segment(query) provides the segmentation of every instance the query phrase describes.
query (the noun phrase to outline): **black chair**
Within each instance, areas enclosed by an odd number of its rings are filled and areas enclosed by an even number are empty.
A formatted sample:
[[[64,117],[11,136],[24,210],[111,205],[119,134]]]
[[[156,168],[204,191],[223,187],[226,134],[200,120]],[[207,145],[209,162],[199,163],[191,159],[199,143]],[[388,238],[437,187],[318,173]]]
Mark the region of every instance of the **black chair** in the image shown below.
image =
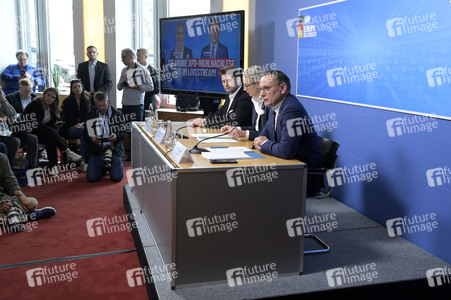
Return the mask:
[[[338,155],[336,154],[340,144],[338,143],[323,137],[319,137],[318,136],[322,151],[322,168],[308,168],[308,175],[322,175],[323,177],[323,181],[328,182],[328,178],[324,178],[325,177],[329,176],[331,181],[332,179],[333,181],[334,171]],[[326,192],[321,192],[316,195],[315,194],[315,198],[324,198],[329,196],[333,188],[328,184],[323,186]]]
[[[335,165],[338,157],[336,153],[340,145],[333,141],[323,137],[319,137],[318,136],[322,151],[322,168],[308,168],[308,175],[314,175],[323,176],[323,182],[325,177],[329,176],[331,180],[333,180]],[[316,235],[307,233],[303,235],[306,238],[310,238],[316,241],[322,248],[318,250],[312,250],[304,251],[305,255],[309,254],[313,254],[326,253],[330,251],[330,247]],[[324,188],[328,190],[325,192],[321,192],[314,197],[318,199],[328,197],[330,195],[332,188],[328,183],[326,188],[324,184]],[[326,182],[328,182],[326,177]]]

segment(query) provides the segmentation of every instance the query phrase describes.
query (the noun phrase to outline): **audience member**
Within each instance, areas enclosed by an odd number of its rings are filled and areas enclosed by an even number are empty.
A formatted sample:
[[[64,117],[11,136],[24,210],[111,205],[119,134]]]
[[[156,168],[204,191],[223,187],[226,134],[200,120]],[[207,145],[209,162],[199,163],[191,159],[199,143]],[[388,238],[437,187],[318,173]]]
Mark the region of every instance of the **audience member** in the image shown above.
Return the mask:
[[[88,56],[88,61],[79,64],[77,70],[77,76],[82,82],[86,89],[85,93],[87,97],[93,100],[96,93],[100,91],[103,92],[108,93],[112,86],[112,82],[109,67],[106,63],[101,62],[97,60],[98,53],[96,46],[88,46],[86,55]]]
[[[23,225],[14,225],[19,227],[12,228],[10,223],[8,220],[8,212],[12,209],[18,209],[20,223],[26,223],[28,220],[33,221],[45,218],[50,218],[56,214],[56,210],[51,207],[45,207],[37,210],[38,202],[35,198],[28,197],[24,194],[19,185],[17,179],[13,173],[5,155],[0,153],[0,222],[10,227],[10,233],[24,230]]]
[[[16,57],[19,63],[10,65],[2,72],[1,77],[3,81],[4,81],[6,85],[4,89],[6,96],[19,90],[19,80],[26,78],[33,81],[35,81],[34,77],[30,73],[34,68],[28,64],[28,60],[29,56],[28,52],[23,50],[16,51]]]
[[[24,79],[19,80],[19,89],[18,91],[8,95],[6,97],[8,101],[14,108],[16,112],[16,113],[21,114],[29,103],[34,99],[37,95],[32,92],[33,84],[29,79],[24,78]]]
[[[144,101],[145,92],[152,91],[154,88],[152,80],[149,73],[145,67],[144,67],[136,61],[136,55],[134,49],[127,48],[122,50],[121,55],[122,60],[125,66],[121,72],[120,79],[117,85],[118,90],[123,90],[122,99],[122,111],[127,121],[127,122],[136,121],[143,121]]]
[[[87,181],[92,182],[99,181],[108,171],[111,181],[118,182],[122,180],[124,167],[123,168],[124,148],[123,141],[126,136],[126,125],[123,120],[124,120],[123,114],[118,110],[109,104],[107,93],[100,92],[95,95],[95,106],[88,112],[84,127],[84,137],[86,144],[86,156],[88,160],[87,175]]]
[[[70,95],[63,101],[62,108],[62,120],[65,122],[60,129],[59,132],[62,137],[73,139],[80,139],[81,147],[81,153],[82,157],[85,157],[85,149],[86,147],[84,139],[82,138],[84,129],[84,123],[86,115],[89,111],[91,106],[91,101],[86,97],[84,85],[80,80],[76,79],[71,81],[70,86]],[[86,172],[87,165],[87,161],[85,160],[81,162],[80,170]]]
[[[6,155],[7,156],[8,154],[6,145],[4,143],[0,142],[0,153],[2,153]]]
[[[254,109],[252,111],[252,126],[242,126],[234,130],[232,126],[226,126],[221,128],[221,133],[230,132],[230,134],[233,138],[238,139],[244,137],[248,138],[250,140],[254,140],[260,133],[263,129],[268,119],[269,108],[264,105],[262,98],[260,95],[259,84],[261,76],[264,74],[263,69],[259,66],[254,65],[250,67],[244,71],[243,76],[243,90],[247,92],[251,96]]]
[[[18,130],[15,128],[20,128],[20,124],[14,123],[16,119],[16,112],[14,108],[5,98],[2,90],[0,86],[0,141],[4,143],[8,149],[6,154],[7,154],[12,168],[14,167],[14,163],[19,147],[24,147],[27,154],[26,156],[29,168],[35,168],[37,164],[38,140],[36,136],[27,132],[24,130]],[[13,126],[8,126],[9,123]],[[21,79],[28,81],[27,79]]]
[[[238,74],[237,70],[239,70],[236,66],[230,65],[220,70],[222,84],[226,92],[229,93],[219,109],[205,118],[204,119],[200,118],[194,120],[192,124],[197,126],[206,127],[220,128],[227,125],[232,126],[251,126],[252,122],[252,113],[253,105],[250,96],[243,90],[242,83],[241,74]]]
[[[310,167],[316,168],[321,167],[321,148],[316,131],[307,112],[299,100],[294,96],[290,94],[290,81],[286,74],[280,71],[272,71],[267,73],[261,78],[259,86],[261,90],[261,96],[266,107],[272,108],[269,114],[268,121],[265,127],[259,136],[255,138],[254,143],[255,148],[263,153],[286,159],[297,159],[305,163]],[[318,193],[321,185],[320,180],[318,176],[308,176],[307,181],[307,196],[312,196]]]
[[[150,109],[150,104],[152,105],[153,111],[156,111],[158,107],[157,100],[157,95],[160,91],[160,81],[159,72],[153,67],[148,63],[148,50],[145,48],[141,48],[137,50],[137,59],[140,64],[148,69],[150,75],[152,79],[154,89],[151,91],[145,92],[144,105],[144,110]]]
[[[77,162],[81,160],[81,156],[71,151],[66,145],[63,139],[56,130],[61,127],[62,123],[59,118],[60,111],[58,93],[58,89],[50,87],[46,89],[41,97],[35,98],[26,108],[23,114],[27,120],[32,120],[38,124],[33,128],[31,133],[35,134],[38,138],[39,143],[44,144],[47,152],[50,167],[49,174],[55,177],[58,173],[58,169],[57,167],[58,161],[57,148],[63,153],[65,153],[69,161]]]

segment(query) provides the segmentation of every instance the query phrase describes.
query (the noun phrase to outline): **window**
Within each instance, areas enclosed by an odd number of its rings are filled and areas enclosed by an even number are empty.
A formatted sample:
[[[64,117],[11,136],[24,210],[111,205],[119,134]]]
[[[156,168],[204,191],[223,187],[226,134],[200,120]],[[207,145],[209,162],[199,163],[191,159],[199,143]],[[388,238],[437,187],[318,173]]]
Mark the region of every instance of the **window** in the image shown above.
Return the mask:
[[[201,14],[210,12],[210,0],[200,0],[196,1],[194,6],[193,1],[181,0],[169,0],[169,17],[174,17],[178,16],[191,15]]]

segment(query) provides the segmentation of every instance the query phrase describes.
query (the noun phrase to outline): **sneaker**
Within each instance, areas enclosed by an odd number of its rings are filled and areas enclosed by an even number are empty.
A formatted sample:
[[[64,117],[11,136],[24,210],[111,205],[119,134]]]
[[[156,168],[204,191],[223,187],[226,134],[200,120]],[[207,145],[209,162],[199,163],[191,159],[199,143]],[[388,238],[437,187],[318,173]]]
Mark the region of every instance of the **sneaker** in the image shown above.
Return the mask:
[[[69,149],[67,149],[66,152],[65,151],[68,160],[74,162],[80,161],[82,158],[83,157],[79,155]]]
[[[86,173],[87,171],[88,163],[87,163],[83,161],[82,161],[80,165],[80,170],[81,172],[85,172]]]
[[[29,216],[30,220],[34,221],[37,220],[42,219],[49,218],[55,215],[56,214],[56,210],[52,207],[45,207],[41,209],[35,209]]]
[[[59,167],[55,166],[53,167],[48,170],[48,174],[53,177],[57,177],[59,172],[58,168]]]

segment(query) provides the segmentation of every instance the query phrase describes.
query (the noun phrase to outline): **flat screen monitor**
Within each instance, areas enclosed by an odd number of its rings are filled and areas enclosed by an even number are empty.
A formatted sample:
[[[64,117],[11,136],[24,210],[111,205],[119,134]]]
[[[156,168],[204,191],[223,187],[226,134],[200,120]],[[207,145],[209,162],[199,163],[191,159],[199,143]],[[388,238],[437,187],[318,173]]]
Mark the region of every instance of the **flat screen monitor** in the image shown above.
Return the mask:
[[[208,14],[160,19],[160,42],[161,92],[166,94],[199,96],[211,98],[222,97],[226,94],[222,85],[219,70],[231,64],[243,69],[244,45],[244,11],[233,11]]]

